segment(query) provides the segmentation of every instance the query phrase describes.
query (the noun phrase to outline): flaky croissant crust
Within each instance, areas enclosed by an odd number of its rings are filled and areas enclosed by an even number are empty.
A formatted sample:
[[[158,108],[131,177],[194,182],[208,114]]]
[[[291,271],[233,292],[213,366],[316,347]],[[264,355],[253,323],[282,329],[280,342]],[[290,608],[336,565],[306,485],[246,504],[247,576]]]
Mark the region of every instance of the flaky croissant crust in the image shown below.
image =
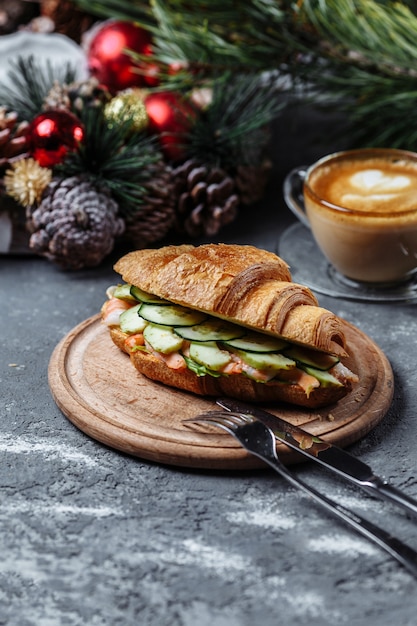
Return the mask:
[[[145,291],[184,306],[194,308],[268,334],[278,335],[294,342],[341,356],[346,355],[346,343],[341,320],[331,312],[319,306],[316,297],[307,287],[292,282],[289,267],[282,259],[271,252],[247,245],[221,244],[183,245],[133,251],[124,256],[113,267],[127,283],[131,283]]]

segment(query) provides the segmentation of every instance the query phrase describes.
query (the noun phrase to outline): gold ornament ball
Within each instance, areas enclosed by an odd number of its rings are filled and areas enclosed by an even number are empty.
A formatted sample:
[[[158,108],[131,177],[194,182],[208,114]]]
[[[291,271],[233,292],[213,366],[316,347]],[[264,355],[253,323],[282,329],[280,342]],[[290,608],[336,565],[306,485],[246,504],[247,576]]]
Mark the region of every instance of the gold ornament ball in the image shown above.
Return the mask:
[[[111,99],[107,104],[104,111],[107,122],[111,126],[123,123],[128,121],[132,121],[132,131],[139,132],[145,129],[148,124],[148,117],[144,101],[144,90],[138,89],[128,89],[120,93]]]
[[[24,207],[29,207],[38,204],[41,200],[43,192],[52,180],[52,170],[44,167],[40,166],[38,162],[32,158],[28,158],[17,161],[11,164],[11,168],[6,171],[4,178],[5,189],[7,194]]]

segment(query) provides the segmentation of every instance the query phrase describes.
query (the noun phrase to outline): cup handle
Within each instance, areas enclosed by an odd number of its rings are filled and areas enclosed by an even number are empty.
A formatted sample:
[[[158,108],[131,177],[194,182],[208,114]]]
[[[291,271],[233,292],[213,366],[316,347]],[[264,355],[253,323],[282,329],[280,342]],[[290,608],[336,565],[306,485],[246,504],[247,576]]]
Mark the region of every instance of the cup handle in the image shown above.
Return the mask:
[[[303,196],[303,183],[307,173],[307,166],[299,166],[291,171],[284,180],[283,191],[285,201],[288,207],[292,212],[301,222],[305,226],[310,229],[310,225],[305,212],[305,206]]]

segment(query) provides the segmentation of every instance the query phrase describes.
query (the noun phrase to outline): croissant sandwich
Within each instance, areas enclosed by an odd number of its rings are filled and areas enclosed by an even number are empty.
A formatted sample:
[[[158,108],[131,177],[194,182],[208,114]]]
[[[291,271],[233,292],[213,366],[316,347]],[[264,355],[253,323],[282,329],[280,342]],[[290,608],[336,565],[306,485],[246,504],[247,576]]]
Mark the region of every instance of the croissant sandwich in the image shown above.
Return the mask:
[[[102,320],[109,328],[112,341],[130,356],[132,363],[141,374],[167,385],[201,395],[225,395],[253,402],[284,402],[312,408],[334,403],[347,394],[358,379],[341,361],[347,354],[342,321],[329,311],[320,307],[313,293],[306,287],[292,282],[287,264],[273,253],[245,245],[207,244],[202,246],[182,245],[134,251],[121,258],[114,267],[125,282],[107,290],[108,298],[102,308]]]

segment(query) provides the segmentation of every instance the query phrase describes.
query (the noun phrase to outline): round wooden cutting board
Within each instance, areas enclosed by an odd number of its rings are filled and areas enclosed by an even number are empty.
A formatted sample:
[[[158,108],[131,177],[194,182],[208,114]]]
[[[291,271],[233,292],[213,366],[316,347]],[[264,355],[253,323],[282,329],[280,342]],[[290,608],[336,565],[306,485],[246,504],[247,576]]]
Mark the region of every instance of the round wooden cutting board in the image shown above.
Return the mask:
[[[135,370],[128,356],[120,351],[111,341],[108,330],[100,321],[100,316],[95,316],[78,325],[56,346],[49,363],[49,385],[55,402],[69,420],[87,435],[111,447],[147,460],[186,467],[217,469],[249,469],[264,466],[258,459],[245,451],[232,436],[216,427],[184,424],[183,420],[191,418],[204,411],[218,408],[215,401],[172,389],[147,379]],[[393,374],[387,358],[374,342],[357,328],[346,323],[345,333],[352,356],[345,362],[359,377],[360,381],[349,395],[334,405],[323,409],[312,410],[266,405],[266,409],[281,416],[286,420],[343,447],[363,437],[383,418],[391,403],[393,394]],[[285,463],[300,462],[301,456],[279,443],[279,453]]]

